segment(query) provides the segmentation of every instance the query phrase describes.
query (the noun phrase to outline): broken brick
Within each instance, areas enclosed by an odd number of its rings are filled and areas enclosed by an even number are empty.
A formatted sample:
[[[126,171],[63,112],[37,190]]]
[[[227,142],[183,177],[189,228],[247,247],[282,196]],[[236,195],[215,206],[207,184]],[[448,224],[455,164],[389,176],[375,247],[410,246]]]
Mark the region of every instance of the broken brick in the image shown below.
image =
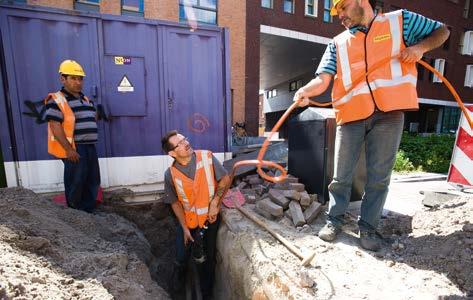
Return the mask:
[[[255,204],[258,199],[256,195],[246,194],[244,195],[246,203],[253,204]]]
[[[288,175],[285,180],[284,182],[289,183],[287,184],[292,183],[298,183],[299,181],[300,180],[296,177],[289,175]]]
[[[294,190],[283,190],[282,193],[285,197],[290,199],[292,200],[299,201],[301,197],[301,194],[298,192]]]
[[[289,206],[289,204],[290,200],[285,197],[284,196],[280,190],[274,189],[270,189],[268,193],[271,200],[275,203],[281,206],[285,209]]]
[[[282,216],[283,214],[283,208],[280,206],[271,201],[270,199],[266,198],[257,203],[257,207],[267,212],[276,217]]]
[[[299,226],[301,226],[306,223],[302,209],[299,203],[295,201],[291,201],[289,205],[289,209],[292,217],[293,222],[296,227]]]
[[[258,202],[254,208],[255,212],[256,212],[260,215],[267,219],[272,220],[273,220],[276,218],[268,212],[261,208],[261,205],[259,203],[262,201]]]
[[[308,193],[305,191],[300,193],[300,201],[299,201],[302,207],[308,207],[311,203],[312,202],[310,197]]]
[[[305,187],[304,184],[300,183],[289,183],[289,189],[294,190],[300,192],[301,192],[305,191]]]
[[[252,186],[259,185],[263,183],[263,179],[262,179],[259,177],[255,177],[248,179],[248,183],[252,185]]]
[[[318,215],[321,211],[322,210],[322,206],[321,203],[314,201],[304,212],[304,217],[307,223],[311,223]]]

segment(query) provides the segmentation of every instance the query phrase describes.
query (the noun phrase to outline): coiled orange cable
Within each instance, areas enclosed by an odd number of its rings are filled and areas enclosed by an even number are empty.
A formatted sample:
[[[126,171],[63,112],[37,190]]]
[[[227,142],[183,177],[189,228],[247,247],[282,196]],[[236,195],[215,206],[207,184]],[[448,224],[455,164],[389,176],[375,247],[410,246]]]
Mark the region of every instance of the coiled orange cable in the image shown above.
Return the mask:
[[[256,160],[246,160],[238,162],[233,166],[230,178],[232,183],[237,168],[246,165],[256,165],[258,174],[264,179],[274,183],[280,182],[284,181],[287,175],[287,171],[280,165],[274,162],[263,160],[265,154],[270,142],[270,140],[273,135],[281,126],[294,109],[298,107],[301,100],[296,100],[285,112],[273,128],[261,147]],[[453,95],[463,113],[471,128],[473,128],[473,121],[468,111],[465,107],[460,97],[454,88],[448,80],[434,68],[425,62],[421,60],[417,62],[439,77]],[[365,74],[353,82],[352,87],[346,92],[348,93],[374,71],[381,66],[391,61],[391,56],[373,65],[371,69]],[[281,175],[272,177],[265,173],[262,169],[262,167],[274,168],[280,171]],[[309,100],[309,105],[323,107],[329,106],[340,100],[338,99],[331,102],[321,103],[313,100]]]

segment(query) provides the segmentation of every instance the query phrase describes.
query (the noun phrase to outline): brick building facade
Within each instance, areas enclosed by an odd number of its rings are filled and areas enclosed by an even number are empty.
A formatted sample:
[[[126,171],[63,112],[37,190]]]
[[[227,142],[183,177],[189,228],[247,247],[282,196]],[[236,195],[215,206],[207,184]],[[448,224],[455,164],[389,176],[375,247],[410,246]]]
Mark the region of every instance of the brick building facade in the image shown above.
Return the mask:
[[[230,28],[230,57],[233,122],[246,122],[247,130],[250,134],[257,134],[262,109],[266,110],[267,128],[274,122],[290,102],[296,87],[310,80],[327,44],[331,38],[343,30],[338,19],[331,19],[327,13],[332,0],[196,0],[190,1],[180,0],[3,0],[8,3],[22,2],[31,5],[38,5],[69,10],[88,9],[106,14],[131,14],[147,18],[186,22],[186,16],[183,9],[187,6],[194,10],[198,19],[204,23]],[[465,102],[473,102],[473,6],[472,0],[443,0],[429,1],[385,0],[376,2],[377,7],[385,11],[405,8],[443,22],[450,28],[451,35],[445,46],[427,53],[424,59],[433,65],[443,66],[444,72]],[[421,110],[417,113],[407,115],[406,121],[407,127],[412,122],[420,132],[441,132],[454,127],[459,115],[458,111],[448,90],[440,83],[432,82],[432,77],[428,72],[420,70],[419,74],[418,89],[421,100]],[[259,99],[264,89],[264,102]],[[328,93],[320,98],[328,100]],[[462,46],[469,38],[469,45]],[[300,68],[299,75],[296,68]],[[272,54],[279,51],[277,55]]]

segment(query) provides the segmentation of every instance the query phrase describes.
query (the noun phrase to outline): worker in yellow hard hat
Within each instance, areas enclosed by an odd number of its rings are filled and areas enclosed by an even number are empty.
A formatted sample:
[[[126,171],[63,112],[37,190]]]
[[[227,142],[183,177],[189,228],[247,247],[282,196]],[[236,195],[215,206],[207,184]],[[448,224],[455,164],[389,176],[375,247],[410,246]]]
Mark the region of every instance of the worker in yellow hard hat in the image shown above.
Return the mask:
[[[307,106],[310,97],[322,94],[330,85],[333,78],[332,99],[337,125],[335,143],[333,179],[328,187],[330,199],[328,209],[327,223],[319,232],[319,237],[327,242],[335,240],[343,225],[345,212],[348,207],[355,168],[361,149],[365,149],[367,177],[359,221],[360,245],[365,249],[375,251],[379,250],[382,244],[376,233],[383,207],[386,200],[391,174],[404,124],[404,110],[418,110],[418,102],[416,88],[417,74],[415,62],[421,59],[424,53],[440,46],[448,39],[449,31],[444,24],[406,10],[398,10],[384,14],[375,12],[369,0],[334,0],[330,15],[337,15],[346,30],[337,36],[329,43],[316,71],[317,77],[296,92],[293,101],[299,101],[299,106]],[[381,67],[374,69],[382,61],[388,62]]]
[[[100,174],[97,154],[95,146],[97,139],[96,106],[82,92],[85,73],[81,65],[73,60],[64,60],[59,67],[60,81],[63,86],[60,91],[48,94],[45,100],[45,110],[42,118],[48,122],[48,152],[57,158],[62,159],[64,166],[64,182],[67,206],[89,212],[94,210],[100,182]]]

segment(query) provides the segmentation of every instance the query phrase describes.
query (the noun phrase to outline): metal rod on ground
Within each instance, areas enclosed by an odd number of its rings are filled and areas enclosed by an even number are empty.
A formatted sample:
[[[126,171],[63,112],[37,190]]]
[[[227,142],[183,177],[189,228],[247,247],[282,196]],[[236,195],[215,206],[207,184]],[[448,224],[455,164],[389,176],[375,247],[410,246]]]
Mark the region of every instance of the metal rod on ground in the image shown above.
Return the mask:
[[[315,255],[315,251],[311,252],[304,256],[302,252],[289,241],[278,233],[272,229],[268,227],[265,223],[256,217],[251,213],[243,207],[237,206],[236,208],[245,216],[257,224],[262,227],[272,235],[279,241],[287,248],[299,258],[301,259],[301,265],[306,266],[310,264]]]

